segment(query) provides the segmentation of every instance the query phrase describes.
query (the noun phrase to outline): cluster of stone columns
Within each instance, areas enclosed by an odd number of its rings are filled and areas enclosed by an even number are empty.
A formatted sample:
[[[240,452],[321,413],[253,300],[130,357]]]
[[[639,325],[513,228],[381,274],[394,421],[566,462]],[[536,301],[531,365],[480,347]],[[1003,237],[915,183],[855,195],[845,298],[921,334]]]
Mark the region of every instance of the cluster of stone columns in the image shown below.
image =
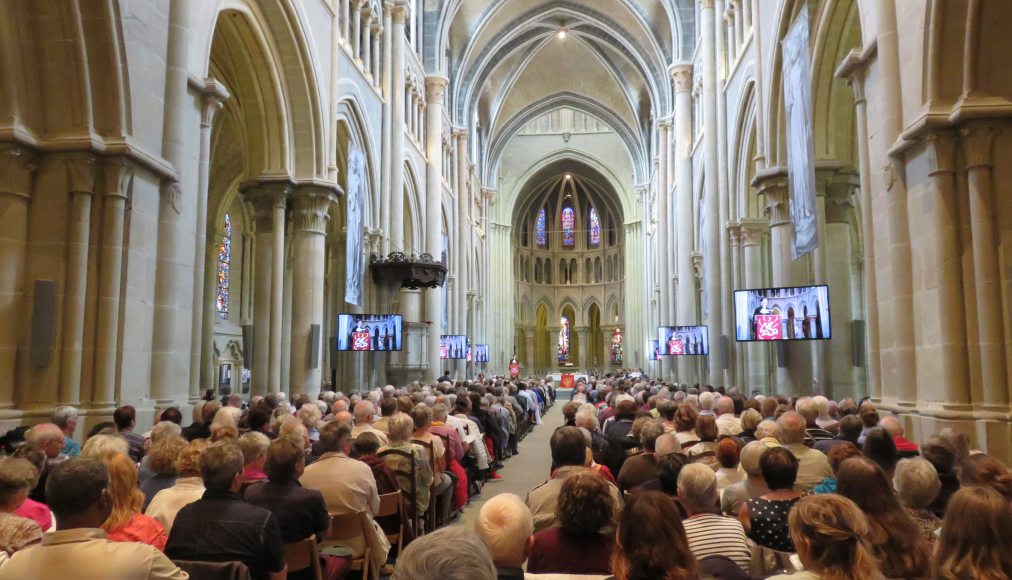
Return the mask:
[[[377,2],[364,0],[339,0],[340,43],[349,52],[357,67],[373,86],[379,89],[382,81],[382,69],[383,59],[380,51],[382,45],[384,28]]]

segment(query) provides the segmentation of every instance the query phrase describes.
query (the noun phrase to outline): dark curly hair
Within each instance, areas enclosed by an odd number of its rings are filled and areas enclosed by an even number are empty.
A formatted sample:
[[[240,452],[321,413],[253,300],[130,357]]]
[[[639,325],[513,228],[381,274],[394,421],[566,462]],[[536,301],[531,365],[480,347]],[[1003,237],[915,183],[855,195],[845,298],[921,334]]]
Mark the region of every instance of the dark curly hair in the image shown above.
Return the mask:
[[[584,535],[598,532],[606,526],[614,522],[614,506],[609,490],[609,485],[605,479],[597,474],[589,471],[572,474],[564,480],[558,499],[556,510],[556,518],[561,528],[566,532]]]

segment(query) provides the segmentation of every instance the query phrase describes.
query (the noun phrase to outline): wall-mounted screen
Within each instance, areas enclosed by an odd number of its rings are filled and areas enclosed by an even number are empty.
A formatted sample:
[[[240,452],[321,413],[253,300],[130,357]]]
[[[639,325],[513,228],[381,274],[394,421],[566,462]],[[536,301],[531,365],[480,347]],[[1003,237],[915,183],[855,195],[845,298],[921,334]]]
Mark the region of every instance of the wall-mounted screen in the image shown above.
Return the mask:
[[[476,344],[474,347],[475,356],[473,361],[480,363],[484,362],[485,363],[489,362],[489,344]]]
[[[649,343],[648,356],[648,360],[655,361],[660,359],[660,349],[658,340],[650,340]]]
[[[736,341],[744,341],[822,340],[831,338],[830,313],[828,285],[741,290],[734,291],[735,327]]]
[[[464,335],[441,335],[440,340],[440,359],[465,359],[467,352],[467,337]]]
[[[661,356],[709,355],[708,330],[706,326],[669,326],[667,327],[658,327],[658,343]]]
[[[358,352],[377,351],[400,351],[402,347],[402,316],[397,314],[338,314],[336,343],[338,351],[354,351]]]

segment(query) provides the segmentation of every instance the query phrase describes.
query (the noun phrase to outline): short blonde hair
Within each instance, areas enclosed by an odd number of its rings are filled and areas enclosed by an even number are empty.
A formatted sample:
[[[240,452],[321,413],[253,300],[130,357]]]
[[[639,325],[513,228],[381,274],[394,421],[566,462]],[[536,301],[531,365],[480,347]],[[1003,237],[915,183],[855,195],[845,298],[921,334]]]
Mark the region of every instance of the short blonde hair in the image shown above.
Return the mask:
[[[762,417],[760,413],[754,409],[749,408],[742,412],[740,417],[742,429],[747,431],[755,429],[762,420]]]
[[[255,459],[260,456],[266,456],[268,448],[270,444],[270,439],[262,433],[252,431],[244,434],[237,440],[244,460],[244,464],[249,464]]]
[[[120,453],[127,455],[129,454],[129,444],[122,436],[109,434],[97,434],[88,439],[82,449],[81,455],[93,459],[101,460],[108,456]]]
[[[404,443],[408,442],[414,430],[414,422],[410,415],[401,412],[397,412],[388,419],[389,443]]]
[[[941,488],[941,484],[934,466],[928,461],[922,458],[902,459],[896,466],[894,478],[894,486],[901,502],[908,507],[919,509],[927,507],[937,496]]]
[[[303,423],[307,429],[318,428],[319,424],[322,419],[322,414],[317,406],[312,403],[306,403],[301,406],[297,412],[297,416]]]
[[[528,541],[533,532],[533,520],[530,510],[519,496],[509,493],[504,493],[489,499],[482,507],[475,525],[475,532],[488,548],[496,565],[523,562]]]
[[[177,437],[181,436],[181,429],[179,425],[170,421],[161,421],[152,428],[150,435],[151,442],[155,443],[166,438]]]
[[[206,448],[210,446],[210,441],[204,438],[200,438],[192,441],[180,451],[176,461],[176,467],[177,471],[181,477],[200,477],[200,459],[201,455]]]

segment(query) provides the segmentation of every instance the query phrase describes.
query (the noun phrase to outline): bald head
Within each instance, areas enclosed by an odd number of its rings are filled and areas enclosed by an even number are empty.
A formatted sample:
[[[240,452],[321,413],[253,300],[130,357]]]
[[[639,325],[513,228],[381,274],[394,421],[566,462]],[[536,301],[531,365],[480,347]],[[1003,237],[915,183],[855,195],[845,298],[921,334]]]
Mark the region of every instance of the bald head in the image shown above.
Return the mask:
[[[520,568],[526,560],[532,547],[533,522],[531,512],[519,496],[507,493],[498,495],[485,502],[480,511],[478,519],[475,524],[475,533],[488,547],[496,566],[500,568]]]
[[[371,401],[363,400],[356,404],[354,411],[354,420],[356,425],[366,425],[372,422],[372,418],[374,413],[374,407]]]
[[[658,458],[668,454],[676,452],[680,450],[680,446],[676,437],[670,433],[665,433],[657,438],[655,444],[655,454]]]
[[[886,416],[880,420],[879,426],[883,427],[889,434],[892,437],[902,436],[904,433],[904,429],[898,418],[891,416]]]
[[[59,456],[64,440],[64,433],[55,423],[42,423],[33,427],[26,435],[26,442],[33,447],[43,450],[49,458],[55,458]]]
[[[733,402],[731,398],[726,396],[722,396],[717,400],[715,410],[717,415],[734,414],[734,406]]]
[[[781,416],[777,421],[780,431],[779,441],[785,445],[803,442],[806,434],[806,422],[804,418],[796,412],[788,411]]]
[[[353,417],[351,413],[346,410],[345,411],[335,412],[333,421],[346,424],[350,426],[353,424]]]

